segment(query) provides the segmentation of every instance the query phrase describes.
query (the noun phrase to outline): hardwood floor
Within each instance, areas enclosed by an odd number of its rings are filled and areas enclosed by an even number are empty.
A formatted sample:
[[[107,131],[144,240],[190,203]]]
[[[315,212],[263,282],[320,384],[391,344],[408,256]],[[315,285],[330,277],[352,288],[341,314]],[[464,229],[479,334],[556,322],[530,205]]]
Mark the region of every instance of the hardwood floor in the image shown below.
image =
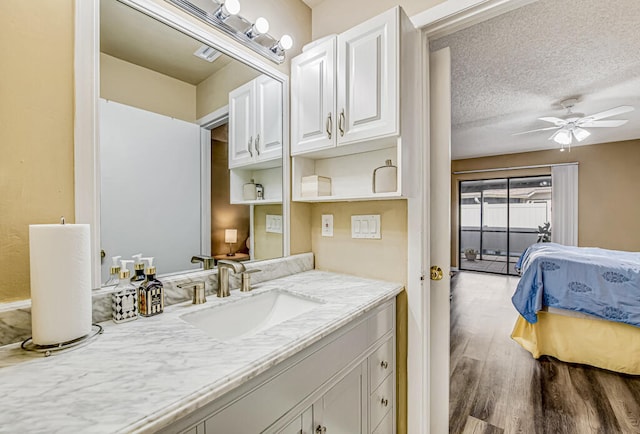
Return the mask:
[[[546,356],[537,361],[509,337],[517,316],[510,300],[519,278],[481,273],[461,272],[452,280],[451,323],[450,434],[481,433],[547,433],[551,434],[624,433],[640,433],[640,377],[624,375],[582,365],[565,363]]]

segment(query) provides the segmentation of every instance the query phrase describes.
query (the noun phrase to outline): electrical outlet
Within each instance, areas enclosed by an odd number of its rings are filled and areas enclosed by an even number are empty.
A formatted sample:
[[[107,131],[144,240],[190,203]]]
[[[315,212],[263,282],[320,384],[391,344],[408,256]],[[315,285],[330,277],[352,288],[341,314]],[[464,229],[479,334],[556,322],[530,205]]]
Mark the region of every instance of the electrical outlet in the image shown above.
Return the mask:
[[[380,215],[355,215],[351,217],[352,238],[377,239],[381,239],[381,234]]]
[[[333,237],[333,215],[322,215],[322,236],[329,237]]]

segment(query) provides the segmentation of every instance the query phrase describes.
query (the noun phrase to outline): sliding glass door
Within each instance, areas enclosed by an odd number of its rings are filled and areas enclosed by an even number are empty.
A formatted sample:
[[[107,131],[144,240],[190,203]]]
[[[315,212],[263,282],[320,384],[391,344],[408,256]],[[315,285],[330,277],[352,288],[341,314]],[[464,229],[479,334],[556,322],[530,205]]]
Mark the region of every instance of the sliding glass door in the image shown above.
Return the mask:
[[[525,249],[543,236],[539,234],[546,222],[550,222],[551,188],[551,176],[546,176],[533,177],[507,178],[465,181],[460,181],[459,214],[459,233],[460,269],[505,274],[516,274],[514,266],[518,258]]]

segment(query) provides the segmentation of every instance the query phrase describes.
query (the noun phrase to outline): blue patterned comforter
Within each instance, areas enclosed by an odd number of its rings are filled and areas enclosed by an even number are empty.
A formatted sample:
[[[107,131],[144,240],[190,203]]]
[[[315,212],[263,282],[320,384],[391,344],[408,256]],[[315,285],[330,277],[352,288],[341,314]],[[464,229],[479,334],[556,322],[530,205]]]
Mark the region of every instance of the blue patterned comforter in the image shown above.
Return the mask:
[[[537,313],[544,306],[548,306],[587,313],[604,319],[625,323],[640,327],[640,253],[608,250],[597,248],[582,248],[565,246],[553,243],[538,243],[531,246],[522,254],[516,265],[523,273],[511,301],[520,314],[530,323],[537,323]]]

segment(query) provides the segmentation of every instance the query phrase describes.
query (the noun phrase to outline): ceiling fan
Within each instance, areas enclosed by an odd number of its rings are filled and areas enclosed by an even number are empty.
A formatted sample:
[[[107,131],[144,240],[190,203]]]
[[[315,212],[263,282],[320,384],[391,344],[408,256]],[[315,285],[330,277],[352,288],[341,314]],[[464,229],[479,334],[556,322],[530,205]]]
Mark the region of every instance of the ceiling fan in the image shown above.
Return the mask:
[[[635,107],[629,106],[621,106],[603,111],[589,116],[579,113],[574,113],[572,110],[578,99],[568,99],[559,103],[568,111],[564,118],[552,117],[542,117],[538,119],[554,124],[554,126],[527,131],[513,134],[514,136],[541,131],[556,130],[549,138],[562,146],[561,151],[564,151],[564,147],[571,144],[574,138],[579,142],[583,141],[592,134],[585,128],[607,128],[623,126],[629,120],[600,120],[602,119],[633,111]]]

